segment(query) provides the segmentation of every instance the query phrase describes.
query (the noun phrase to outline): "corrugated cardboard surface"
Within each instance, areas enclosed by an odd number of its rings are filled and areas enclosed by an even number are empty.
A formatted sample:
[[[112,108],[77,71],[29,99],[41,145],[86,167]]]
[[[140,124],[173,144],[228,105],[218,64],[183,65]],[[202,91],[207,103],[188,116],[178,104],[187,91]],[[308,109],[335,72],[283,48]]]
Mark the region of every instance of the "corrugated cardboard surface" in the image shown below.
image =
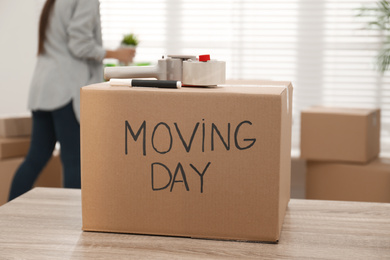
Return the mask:
[[[359,201],[372,202],[390,202],[390,159],[386,158],[378,158],[367,164],[338,163],[320,162],[308,161],[307,166],[306,193],[306,198],[311,199],[334,200]]]
[[[10,137],[8,138],[0,137],[0,159],[12,158],[17,157],[22,157],[26,155],[28,151],[30,144],[30,137]]]
[[[0,137],[12,137],[27,136],[31,135],[32,127],[32,120],[30,116],[18,116],[14,117],[1,117],[0,120]]]
[[[14,174],[24,159],[23,157],[15,158],[0,160],[0,206],[6,203],[8,200],[10,188]],[[59,155],[54,153],[53,156],[45,167],[35,183],[34,187],[62,187],[62,167]]]
[[[313,107],[301,112],[301,157],[308,160],[333,161],[356,162],[365,163],[378,156],[380,143],[380,109],[355,109],[341,108]]]
[[[81,149],[83,230],[182,236],[191,237],[276,242],[279,237],[290,192],[291,108],[287,109],[287,95],[291,105],[292,87],[244,87],[163,89],[110,87],[106,83],[81,88]]]

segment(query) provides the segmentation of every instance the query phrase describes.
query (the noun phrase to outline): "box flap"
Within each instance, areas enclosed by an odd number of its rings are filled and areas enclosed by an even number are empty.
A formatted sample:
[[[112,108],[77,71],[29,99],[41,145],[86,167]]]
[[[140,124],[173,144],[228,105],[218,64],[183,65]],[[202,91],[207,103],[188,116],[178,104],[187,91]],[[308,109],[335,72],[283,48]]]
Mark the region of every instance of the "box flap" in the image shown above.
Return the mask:
[[[236,94],[249,94],[254,95],[258,94],[263,95],[280,95],[285,90],[288,85],[247,85],[243,86],[231,85],[225,85],[214,87],[183,87],[179,89],[163,88],[137,87],[130,87],[112,86],[107,82],[103,83],[95,84],[83,87],[82,90],[86,90],[117,91],[156,91],[164,93],[201,93]]]
[[[330,114],[351,115],[366,116],[378,110],[379,109],[373,108],[374,109],[366,108],[357,108],[337,107],[318,106],[315,106],[302,110],[303,113],[319,113]]]

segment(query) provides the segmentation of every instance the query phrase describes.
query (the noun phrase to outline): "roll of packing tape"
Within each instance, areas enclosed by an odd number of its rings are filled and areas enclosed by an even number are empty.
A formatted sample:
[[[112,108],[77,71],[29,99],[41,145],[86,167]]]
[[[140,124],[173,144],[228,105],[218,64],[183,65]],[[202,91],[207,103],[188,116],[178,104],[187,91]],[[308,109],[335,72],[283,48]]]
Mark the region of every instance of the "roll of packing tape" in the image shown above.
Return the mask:
[[[193,61],[189,60],[187,61],[183,61],[183,81],[182,79],[183,84],[188,85],[207,86],[211,86],[225,83],[226,73],[226,64],[224,61],[220,61],[210,60],[206,62]]]

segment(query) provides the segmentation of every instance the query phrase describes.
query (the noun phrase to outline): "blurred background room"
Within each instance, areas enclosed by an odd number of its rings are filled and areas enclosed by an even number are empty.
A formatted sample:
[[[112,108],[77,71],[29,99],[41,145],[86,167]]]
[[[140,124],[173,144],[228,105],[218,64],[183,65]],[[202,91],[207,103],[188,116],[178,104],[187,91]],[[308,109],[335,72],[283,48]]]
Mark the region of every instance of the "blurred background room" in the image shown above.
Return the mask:
[[[139,41],[133,65],[153,64],[164,55],[175,54],[192,55],[211,54],[211,58],[226,61],[226,78],[230,80],[258,80],[291,81],[294,87],[293,103],[292,150],[292,198],[306,198],[306,162],[300,158],[301,111],[312,106],[351,107],[356,108],[380,109],[380,158],[390,157],[390,75],[384,63],[390,63],[390,52],[379,62],[377,57],[383,49],[389,49],[389,17],[383,18],[375,9],[381,8],[380,1],[374,0],[282,0],[278,1],[264,0],[251,1],[247,0],[156,0],[144,1],[122,0],[100,0],[100,6],[103,46],[109,49],[117,48],[126,34],[133,33]],[[0,52],[2,60],[0,64],[0,117],[28,115],[27,102],[29,88],[36,60],[37,50],[39,17],[44,0],[0,0]],[[386,197],[384,201],[390,202],[390,184],[384,193]],[[116,64],[116,60],[104,60],[105,64]],[[384,10],[389,15],[390,11],[383,6]],[[374,8],[374,11],[361,9]],[[10,171],[13,166],[7,166]],[[49,181],[45,186],[53,183]]]

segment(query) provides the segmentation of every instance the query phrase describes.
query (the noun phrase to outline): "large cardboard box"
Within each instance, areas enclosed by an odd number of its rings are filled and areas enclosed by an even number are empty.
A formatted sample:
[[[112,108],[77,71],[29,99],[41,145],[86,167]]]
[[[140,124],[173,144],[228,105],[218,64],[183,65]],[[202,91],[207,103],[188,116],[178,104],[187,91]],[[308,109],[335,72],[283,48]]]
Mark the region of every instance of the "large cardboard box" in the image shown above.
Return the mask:
[[[4,204],[8,201],[9,193],[14,174],[24,159],[23,157],[15,158],[0,160],[0,206]],[[45,167],[40,175],[34,185],[36,187],[62,187],[62,166],[58,152],[53,154],[53,156]]]
[[[360,164],[344,163],[317,162],[311,161],[307,162],[306,199],[336,200],[354,201],[375,202],[385,202],[390,203],[390,159],[386,158],[378,158],[365,165]]]
[[[290,198],[291,137],[291,120],[292,88],[290,84],[279,86],[270,86],[163,89],[110,87],[108,83],[102,83],[81,88],[81,157],[83,230],[180,236],[189,237],[257,241],[278,241],[287,205]]]
[[[14,117],[6,116],[2,116],[4,117],[0,117],[0,137],[12,137],[27,136],[31,135],[32,127],[32,121],[31,116],[12,116]]]
[[[301,157],[308,160],[333,161],[337,161],[365,163],[378,156],[380,149],[380,109],[374,109],[333,108],[330,107],[312,107],[301,112]]]
[[[28,152],[30,144],[30,137],[12,137],[6,138],[0,137],[0,159],[3,159],[17,157],[21,157],[25,156]]]

